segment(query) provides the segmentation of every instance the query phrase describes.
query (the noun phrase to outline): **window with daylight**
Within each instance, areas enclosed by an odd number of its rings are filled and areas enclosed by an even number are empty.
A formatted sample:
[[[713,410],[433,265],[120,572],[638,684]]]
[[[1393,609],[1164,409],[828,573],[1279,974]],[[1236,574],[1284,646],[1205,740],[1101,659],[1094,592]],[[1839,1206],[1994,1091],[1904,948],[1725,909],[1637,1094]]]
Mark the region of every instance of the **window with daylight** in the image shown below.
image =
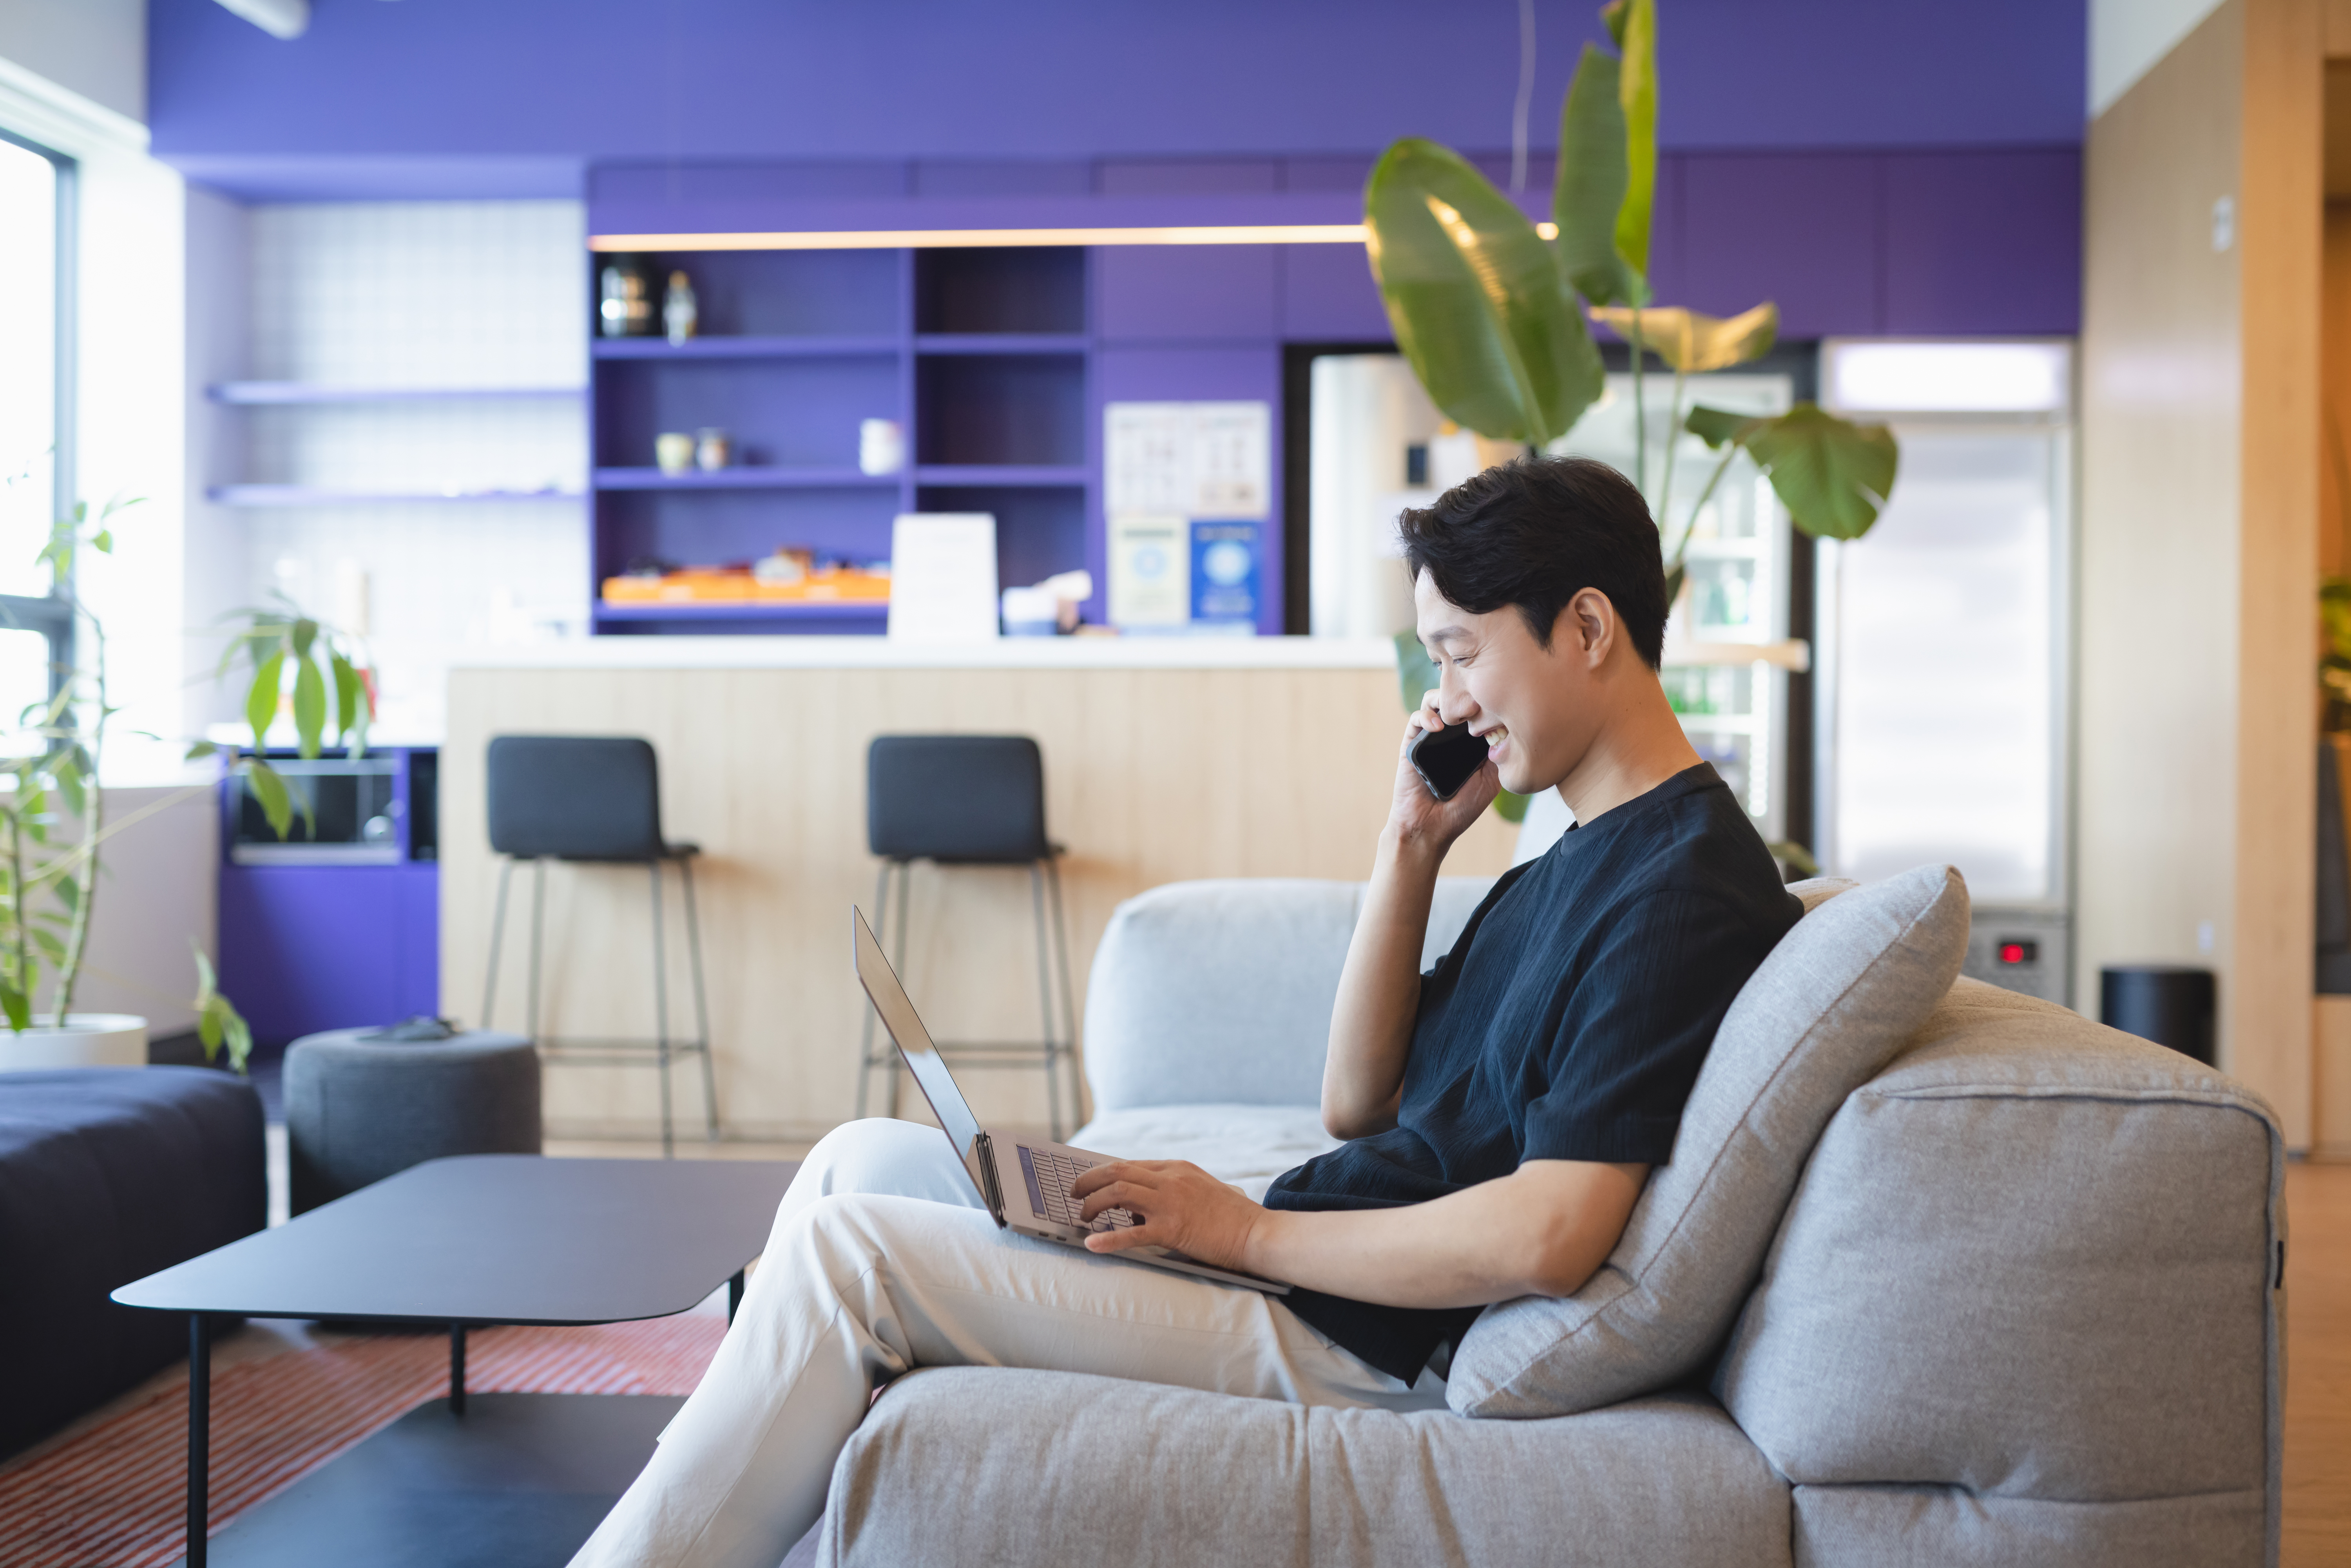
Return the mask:
[[[74,492],[72,426],[72,162],[0,134],[0,235],[10,236],[0,251],[0,728],[13,727],[26,705],[45,702],[71,657],[72,619],[46,567],[35,563],[54,517],[71,504]]]

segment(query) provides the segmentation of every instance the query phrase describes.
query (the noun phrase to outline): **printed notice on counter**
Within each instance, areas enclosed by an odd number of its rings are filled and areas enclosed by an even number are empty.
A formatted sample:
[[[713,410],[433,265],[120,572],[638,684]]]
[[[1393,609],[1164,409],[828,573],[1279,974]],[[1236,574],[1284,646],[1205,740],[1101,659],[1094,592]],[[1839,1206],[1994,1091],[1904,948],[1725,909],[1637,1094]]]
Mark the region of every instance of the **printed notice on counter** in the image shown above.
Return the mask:
[[[1105,486],[1107,513],[1178,515],[1196,519],[1263,519],[1270,514],[1270,408],[1264,402],[1111,402],[1105,406]]]
[[[929,643],[989,641],[998,636],[996,519],[992,514],[901,514],[893,522],[887,635],[893,641]]]
[[[1108,525],[1109,614],[1113,624],[1132,630],[1181,630],[1190,615],[1190,520],[1180,515],[1113,513]]]

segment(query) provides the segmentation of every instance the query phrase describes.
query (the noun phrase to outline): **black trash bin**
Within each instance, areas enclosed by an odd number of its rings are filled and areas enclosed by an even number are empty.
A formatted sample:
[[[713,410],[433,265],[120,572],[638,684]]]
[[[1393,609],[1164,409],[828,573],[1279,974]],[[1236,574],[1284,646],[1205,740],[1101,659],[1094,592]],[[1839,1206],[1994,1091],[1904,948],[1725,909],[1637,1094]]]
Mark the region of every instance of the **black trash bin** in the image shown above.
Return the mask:
[[[2101,970],[2100,1021],[2109,1026],[2182,1052],[2207,1065],[2214,1065],[2215,977],[2210,969],[2168,965],[2107,966]]]

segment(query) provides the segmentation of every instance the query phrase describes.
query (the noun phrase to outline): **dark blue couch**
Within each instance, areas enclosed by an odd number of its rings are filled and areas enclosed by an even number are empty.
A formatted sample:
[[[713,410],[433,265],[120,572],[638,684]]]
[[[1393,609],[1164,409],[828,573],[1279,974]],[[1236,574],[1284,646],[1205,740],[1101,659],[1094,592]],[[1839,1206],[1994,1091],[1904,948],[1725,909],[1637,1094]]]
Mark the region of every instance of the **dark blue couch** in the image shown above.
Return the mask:
[[[24,1448],[186,1354],[185,1318],[117,1306],[108,1295],[120,1285],[260,1229],[266,1219],[264,1116],[260,1099],[248,1082],[222,1072],[183,1066],[0,1073],[0,1458]]]

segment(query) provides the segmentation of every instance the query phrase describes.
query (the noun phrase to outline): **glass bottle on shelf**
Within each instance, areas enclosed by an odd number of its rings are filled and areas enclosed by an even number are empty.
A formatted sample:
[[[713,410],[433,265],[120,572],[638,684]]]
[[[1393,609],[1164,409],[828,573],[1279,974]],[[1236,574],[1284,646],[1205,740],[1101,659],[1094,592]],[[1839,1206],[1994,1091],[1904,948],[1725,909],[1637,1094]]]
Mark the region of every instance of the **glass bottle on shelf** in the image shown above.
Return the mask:
[[[673,345],[682,345],[696,335],[698,321],[697,299],[688,275],[683,270],[673,270],[669,275],[663,308],[663,319],[668,341]]]
[[[637,256],[616,255],[608,259],[600,270],[599,332],[607,339],[649,335],[653,329],[649,277],[643,260]]]

